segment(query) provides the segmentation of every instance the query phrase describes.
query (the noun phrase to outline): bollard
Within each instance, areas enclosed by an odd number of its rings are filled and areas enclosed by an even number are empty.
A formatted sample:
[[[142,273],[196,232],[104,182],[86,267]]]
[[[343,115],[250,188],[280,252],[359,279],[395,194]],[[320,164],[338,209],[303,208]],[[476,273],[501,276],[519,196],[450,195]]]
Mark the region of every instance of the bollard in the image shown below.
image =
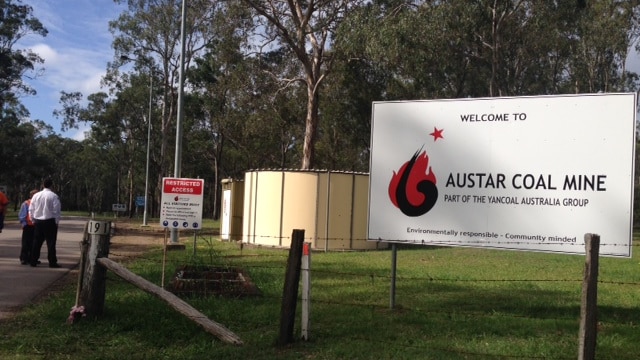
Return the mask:
[[[310,337],[310,316],[311,278],[310,274],[311,262],[311,243],[305,242],[303,245],[303,251],[301,268],[302,272],[302,305],[301,321],[302,325],[301,332],[302,339],[308,341]]]

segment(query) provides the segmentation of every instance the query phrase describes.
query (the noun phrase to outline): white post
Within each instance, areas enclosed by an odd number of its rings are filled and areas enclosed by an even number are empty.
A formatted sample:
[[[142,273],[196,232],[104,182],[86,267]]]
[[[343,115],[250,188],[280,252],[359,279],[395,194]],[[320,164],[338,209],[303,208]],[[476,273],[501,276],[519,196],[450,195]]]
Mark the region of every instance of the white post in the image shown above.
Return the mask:
[[[309,336],[310,320],[309,322],[310,310],[311,284],[310,279],[311,253],[310,249],[311,243],[305,242],[303,245],[303,255],[301,260],[302,280],[302,317],[301,315],[302,329],[301,334],[303,340],[309,340]]]

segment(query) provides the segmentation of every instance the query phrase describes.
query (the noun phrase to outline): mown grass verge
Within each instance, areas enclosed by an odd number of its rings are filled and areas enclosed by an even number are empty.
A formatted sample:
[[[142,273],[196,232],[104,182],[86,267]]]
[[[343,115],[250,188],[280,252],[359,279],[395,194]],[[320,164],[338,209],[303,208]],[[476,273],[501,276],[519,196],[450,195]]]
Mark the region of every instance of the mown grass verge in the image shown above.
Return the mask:
[[[287,347],[276,347],[287,250],[239,247],[235,244],[199,237],[194,253],[191,238],[185,238],[186,250],[167,252],[165,279],[166,284],[178,266],[195,263],[239,267],[245,270],[263,293],[260,297],[234,298],[214,297],[186,299],[189,303],[213,320],[223,324],[242,338],[244,346],[226,345],[171,309],[162,301],[134,287],[112,274],[108,274],[105,312],[99,320],[84,319],[72,326],[64,323],[75,298],[75,285],[40,303],[29,307],[13,318],[0,324],[0,358],[7,359],[367,359],[571,359],[577,358],[581,286],[584,261],[582,256],[442,247],[412,247],[399,249],[396,309],[389,309],[391,251],[312,253],[311,341],[299,340]],[[602,258],[600,263],[598,359],[637,359],[640,352],[640,265],[636,254],[632,259]],[[144,256],[125,262],[130,270],[157,284],[162,282],[162,248],[155,248]]]

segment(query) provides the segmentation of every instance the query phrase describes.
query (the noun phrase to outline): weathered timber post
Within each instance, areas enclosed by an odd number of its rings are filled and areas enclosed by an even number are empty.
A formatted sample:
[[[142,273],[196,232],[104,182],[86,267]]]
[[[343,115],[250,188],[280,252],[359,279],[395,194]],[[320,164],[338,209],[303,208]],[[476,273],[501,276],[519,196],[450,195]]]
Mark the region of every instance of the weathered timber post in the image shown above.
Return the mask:
[[[579,360],[595,360],[597,329],[597,286],[598,276],[600,236],[595,234],[585,234],[584,238],[585,242],[586,250],[585,266],[581,302],[581,311],[579,339]]]
[[[90,224],[86,223],[82,239],[80,245],[80,257],[79,272],[76,292],[75,305],[73,306],[79,306],[80,296],[81,291],[82,287],[82,283],[84,274],[84,269],[86,261],[86,257],[88,250],[89,241],[88,226]]]
[[[304,230],[294,229],[293,231],[286,272],[285,277],[285,282],[283,290],[283,296],[281,308],[280,327],[280,332],[277,344],[282,346],[293,342],[293,334],[297,302],[297,298],[300,278],[302,251],[304,240]]]
[[[79,302],[84,308],[85,315],[90,318],[94,318],[101,315],[104,309],[106,286],[106,275],[107,269],[96,262],[97,258],[104,257],[108,257],[110,238],[110,230],[111,226],[110,222],[90,220],[88,226],[89,242],[88,246],[84,246],[82,250],[87,252],[83,255],[85,260],[83,265],[83,269],[79,270],[83,274],[82,279],[82,284],[79,297]]]

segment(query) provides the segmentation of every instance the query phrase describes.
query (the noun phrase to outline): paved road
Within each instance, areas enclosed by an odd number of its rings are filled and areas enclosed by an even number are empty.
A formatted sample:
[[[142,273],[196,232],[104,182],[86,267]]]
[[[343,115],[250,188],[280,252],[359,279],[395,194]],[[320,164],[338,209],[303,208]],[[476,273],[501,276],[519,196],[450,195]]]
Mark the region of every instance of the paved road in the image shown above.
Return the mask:
[[[17,309],[29,304],[33,299],[53,283],[78,266],[80,255],[80,245],[85,225],[89,219],[74,217],[63,217],[59,225],[57,245],[57,257],[61,268],[48,268],[46,244],[43,244],[41,255],[42,264],[35,268],[28,265],[21,265],[19,259],[21,243],[21,228],[17,222],[8,222],[0,235],[0,319],[5,318]]]

